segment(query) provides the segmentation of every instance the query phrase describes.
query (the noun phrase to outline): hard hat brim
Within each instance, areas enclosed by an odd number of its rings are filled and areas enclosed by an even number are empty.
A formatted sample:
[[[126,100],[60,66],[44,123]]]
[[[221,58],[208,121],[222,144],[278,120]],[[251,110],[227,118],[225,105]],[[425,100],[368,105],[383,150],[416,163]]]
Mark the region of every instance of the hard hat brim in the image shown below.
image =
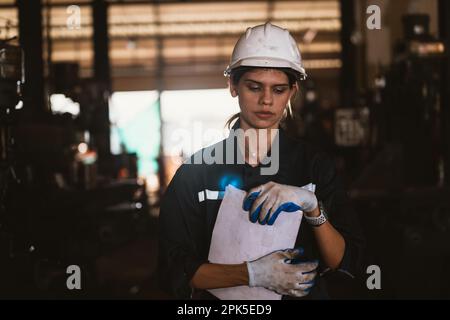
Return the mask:
[[[307,76],[304,68],[298,65],[292,63],[283,59],[277,59],[272,57],[268,58],[262,57],[252,57],[250,58],[245,58],[238,61],[228,66],[224,73],[225,76],[229,76],[232,70],[238,67],[243,66],[257,67],[278,68],[289,68],[300,73],[301,80],[304,80]]]

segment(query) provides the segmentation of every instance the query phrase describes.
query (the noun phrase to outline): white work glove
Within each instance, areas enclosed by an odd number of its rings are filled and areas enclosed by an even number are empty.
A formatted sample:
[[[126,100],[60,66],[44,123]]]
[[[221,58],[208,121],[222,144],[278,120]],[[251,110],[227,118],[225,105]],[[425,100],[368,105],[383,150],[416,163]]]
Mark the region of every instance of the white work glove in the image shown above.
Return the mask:
[[[249,287],[263,287],[276,292],[279,294],[300,297],[307,296],[314,285],[314,280],[317,274],[316,269],[318,266],[318,261],[302,262],[297,261],[303,253],[303,249],[299,248],[297,249],[291,249],[275,251],[254,261],[247,262],[247,266],[249,277]]]
[[[314,193],[300,187],[281,184],[276,183],[272,181],[249,190],[248,194],[243,203],[243,209],[250,212],[250,221],[253,222],[259,221],[260,224],[264,224],[273,225],[278,216],[282,211],[289,212],[294,212],[298,210],[301,210],[305,212],[312,212],[317,208],[318,202]]]

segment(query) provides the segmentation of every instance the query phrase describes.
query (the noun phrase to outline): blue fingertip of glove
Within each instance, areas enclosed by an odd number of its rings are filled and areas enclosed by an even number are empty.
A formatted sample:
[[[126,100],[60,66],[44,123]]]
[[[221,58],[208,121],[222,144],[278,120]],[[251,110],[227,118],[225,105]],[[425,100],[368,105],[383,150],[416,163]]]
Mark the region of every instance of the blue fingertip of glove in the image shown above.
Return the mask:
[[[261,210],[264,203],[263,203],[259,205],[253,213],[252,212],[250,216],[250,220],[253,224],[254,223],[258,220],[259,214]]]
[[[267,223],[269,225],[273,225],[275,222],[278,216],[282,211],[289,212],[294,212],[298,210],[302,210],[302,208],[298,205],[295,203],[291,202],[287,202],[279,206]]]
[[[247,197],[244,199],[243,206],[243,210],[248,211],[249,211],[253,203],[259,195],[261,191],[257,191],[252,193]]]
[[[273,225],[278,216],[281,212],[281,211],[279,207],[269,219],[268,218],[267,224],[269,225]]]
[[[261,226],[262,225],[268,224],[268,222],[270,215],[271,210],[270,208],[269,212],[267,212],[266,216],[262,219],[264,220],[258,219],[258,220]]]

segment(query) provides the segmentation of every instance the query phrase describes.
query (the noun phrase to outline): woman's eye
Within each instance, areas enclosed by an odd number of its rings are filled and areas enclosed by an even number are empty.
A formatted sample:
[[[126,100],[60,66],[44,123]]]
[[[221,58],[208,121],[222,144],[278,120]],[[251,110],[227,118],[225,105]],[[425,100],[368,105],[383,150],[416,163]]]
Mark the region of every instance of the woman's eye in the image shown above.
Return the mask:
[[[276,94],[280,94],[284,93],[286,89],[284,88],[275,88],[274,91]]]
[[[252,91],[259,91],[260,89],[260,87],[256,86],[249,86],[249,89]]]

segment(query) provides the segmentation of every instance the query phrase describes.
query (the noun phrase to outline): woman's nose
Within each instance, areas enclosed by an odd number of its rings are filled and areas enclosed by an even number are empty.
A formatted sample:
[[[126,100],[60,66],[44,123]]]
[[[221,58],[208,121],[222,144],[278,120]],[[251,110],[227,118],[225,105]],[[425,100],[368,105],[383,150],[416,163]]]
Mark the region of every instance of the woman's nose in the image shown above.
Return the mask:
[[[273,99],[272,92],[269,88],[262,90],[261,99],[261,104],[266,105],[272,105]]]

